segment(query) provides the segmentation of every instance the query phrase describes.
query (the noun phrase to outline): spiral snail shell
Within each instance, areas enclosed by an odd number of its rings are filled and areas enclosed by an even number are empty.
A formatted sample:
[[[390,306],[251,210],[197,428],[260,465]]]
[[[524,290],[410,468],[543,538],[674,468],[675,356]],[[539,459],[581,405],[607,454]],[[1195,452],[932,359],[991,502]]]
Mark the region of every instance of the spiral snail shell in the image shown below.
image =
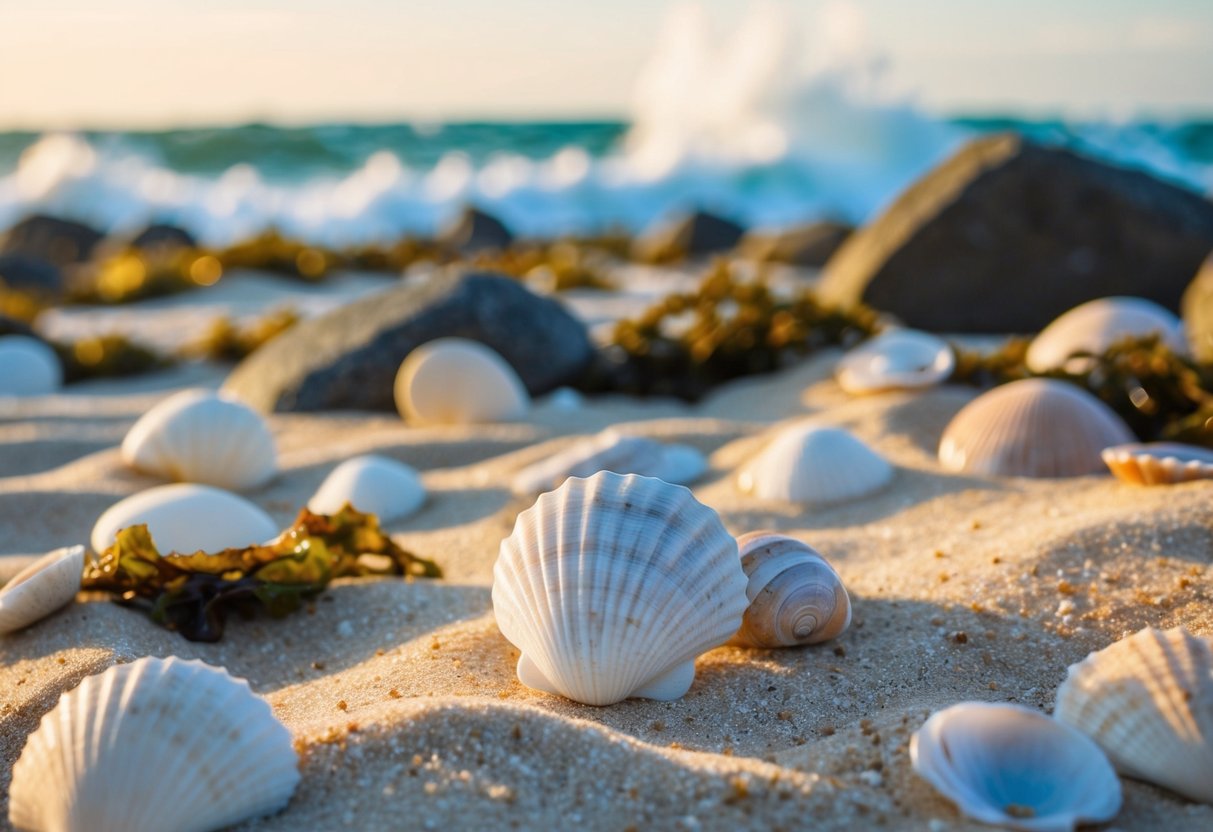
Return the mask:
[[[757,531],[738,537],[742,567],[748,579],[747,596],[750,603],[734,642],[746,646],[770,648],[821,643],[841,635],[851,623],[851,606],[849,597],[839,575],[820,553],[800,540],[768,531]]]

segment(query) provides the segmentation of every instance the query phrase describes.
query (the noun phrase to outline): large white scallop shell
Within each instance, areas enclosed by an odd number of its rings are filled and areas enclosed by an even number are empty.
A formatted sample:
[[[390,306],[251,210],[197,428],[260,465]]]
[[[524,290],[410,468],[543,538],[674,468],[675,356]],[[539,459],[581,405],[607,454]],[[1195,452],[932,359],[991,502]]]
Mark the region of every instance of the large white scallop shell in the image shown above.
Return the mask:
[[[84,547],[78,545],[52,551],[20,571],[0,591],[0,634],[7,634],[19,630],[44,618],[72,601],[80,589],[84,560]]]
[[[530,495],[553,489],[570,477],[586,477],[603,470],[624,474],[632,473],[655,478],[676,484],[690,483],[702,475],[708,468],[706,456],[693,447],[676,444],[665,444],[649,438],[623,434],[613,429],[575,443],[563,451],[519,471],[511,482],[511,490],[517,495]]]
[[[1168,788],[1192,800],[1213,804],[1213,641],[1178,628],[1162,632],[1149,627],[1098,652],[1069,668],[1068,676],[1058,690],[1054,717],[1093,738],[1123,774]]]
[[[1040,713],[1017,705],[970,702],[956,705],[932,715],[911,739],[910,754],[914,770],[954,803],[967,816],[986,823],[1035,832],[1068,832],[1080,824],[1110,821],[1120,810],[1122,795],[1116,774],[1100,749],[1084,735]]]
[[[517,671],[522,684],[592,705],[608,705],[630,697],[670,700],[681,697],[692,686],[695,657],[725,642],[738,630],[747,601],[736,541],[728,534],[714,511],[696,501],[688,489],[651,478],[602,472],[586,479],[572,478],[519,515],[513,533],[503,542],[494,570],[493,603],[497,623],[504,636],[521,650]]]
[[[958,412],[942,434],[938,456],[945,469],[993,476],[1064,477],[1101,473],[1105,470],[1100,454],[1104,448],[1134,441],[1133,434],[1121,418],[1095,396],[1069,383],[1048,379],[1025,379],[999,386],[974,399]]]
[[[107,509],[96,522],[90,539],[93,550],[99,553],[112,544],[119,530],[137,524],[146,524],[159,551],[166,554],[170,552],[191,553],[201,550],[213,553],[222,549],[264,543],[280,532],[272,519],[258,506],[234,494],[207,486],[191,484],[173,484],[149,489],[126,498]]]
[[[1131,483],[1145,485],[1163,485],[1202,479],[1213,479],[1213,449],[1178,443],[1159,442],[1155,443],[1134,443],[1110,447],[1103,450],[1101,456],[1107,466],[1118,479]]]
[[[48,345],[34,338],[20,335],[0,336],[0,396],[33,396],[53,393],[61,387],[63,379],[62,367],[58,357]]]
[[[875,337],[847,353],[838,363],[835,370],[836,379],[844,390],[853,394],[864,394],[892,390],[920,389],[936,385],[946,380],[955,368],[955,355],[948,342],[928,333],[906,329],[895,329]]]
[[[383,522],[404,518],[419,509],[426,499],[426,490],[417,471],[410,466],[393,459],[377,455],[364,455],[347,460],[333,470],[308,502],[309,507],[313,512],[334,515],[348,502],[361,512],[374,514]]]
[[[743,467],[737,479],[741,490],[764,499],[824,505],[860,498],[880,490],[893,479],[894,470],[890,464],[856,437],[843,429],[802,424],[783,429],[760,454]]]
[[[251,691],[247,683],[203,662],[147,657],[86,678],[77,688],[64,694],[31,735],[13,768],[8,819],[17,829],[32,832],[149,832],[153,830],[207,832],[281,810],[289,801],[300,779],[290,733],[274,716],[268,703]]]
[[[1148,300],[1132,297],[1109,297],[1086,302],[1066,312],[1053,321],[1033,339],[1026,354],[1026,364],[1032,371],[1041,373],[1063,367],[1071,368],[1070,359],[1077,353],[1100,354],[1116,341],[1127,336],[1142,336],[1157,333],[1174,352],[1186,356],[1188,348],[1181,320],[1163,307]],[[1072,368],[1082,370],[1082,358]]]
[[[394,389],[397,408],[408,423],[418,425],[452,425],[499,422],[522,418],[530,404],[528,392],[514,369],[494,350],[476,341],[450,337],[431,341],[415,349],[406,357],[397,374]]]
[[[187,390],[171,396],[153,407],[138,420],[126,435],[121,448],[123,461],[137,471],[175,481],[199,483],[232,490],[245,490],[259,487],[274,477],[277,470],[274,439],[263,417],[243,403],[203,390]]]

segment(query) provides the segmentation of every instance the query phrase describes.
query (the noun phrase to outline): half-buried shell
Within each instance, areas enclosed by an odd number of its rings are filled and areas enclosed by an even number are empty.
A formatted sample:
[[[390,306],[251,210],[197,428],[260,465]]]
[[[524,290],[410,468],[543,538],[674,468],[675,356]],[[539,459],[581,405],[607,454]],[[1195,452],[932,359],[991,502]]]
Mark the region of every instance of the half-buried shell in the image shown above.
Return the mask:
[[[1052,322],[1033,339],[1026,354],[1026,364],[1032,371],[1041,373],[1062,367],[1079,371],[1084,370],[1085,359],[1072,357],[1078,354],[1098,355],[1118,340],[1126,337],[1156,334],[1177,354],[1187,354],[1188,349],[1181,320],[1163,307],[1148,300],[1132,297],[1109,297],[1086,302],[1067,311]]]
[[[675,484],[691,483],[707,470],[707,460],[701,452],[691,446],[663,443],[644,437],[627,435],[611,429],[575,443],[566,449],[519,471],[511,482],[511,490],[517,495],[531,495],[556,488],[569,477],[586,477],[603,470],[621,474],[632,473],[659,479]]]
[[[84,560],[84,546],[77,545],[56,550],[45,555],[19,572],[0,591],[0,634],[7,634],[24,628],[46,617],[72,601],[80,589]]]
[[[895,329],[875,337],[847,353],[838,363],[835,373],[839,385],[847,392],[857,395],[892,390],[909,390],[930,387],[945,381],[951,374],[955,366],[955,355],[948,343],[928,333],[905,329]]]
[[[337,513],[348,503],[361,512],[374,514],[383,522],[401,519],[417,511],[426,500],[426,490],[417,471],[410,466],[393,459],[377,455],[364,455],[347,460],[333,470],[308,502],[308,507],[314,512],[331,515]]]
[[[460,425],[509,421],[521,418],[530,406],[529,394],[518,375],[508,362],[492,349],[476,341],[451,337],[431,341],[411,351],[401,365],[395,380],[394,394],[398,410],[408,423],[414,425]]]
[[[175,484],[152,488],[123,499],[105,511],[96,522],[90,540],[93,550],[99,553],[112,544],[118,531],[137,524],[146,524],[153,539],[161,552],[191,553],[197,551],[217,552],[223,549],[264,543],[279,533],[274,521],[258,506],[232,493],[207,486],[190,484]]]
[[[1116,477],[1125,482],[1143,485],[1163,485],[1202,479],[1213,479],[1213,449],[1178,443],[1134,443],[1106,448],[1101,455],[1104,462]]]
[[[881,490],[893,479],[894,470],[891,465],[857,438],[842,429],[801,424],[783,429],[756,457],[743,467],[738,476],[739,489],[763,499],[822,505],[837,503],[860,498]]]

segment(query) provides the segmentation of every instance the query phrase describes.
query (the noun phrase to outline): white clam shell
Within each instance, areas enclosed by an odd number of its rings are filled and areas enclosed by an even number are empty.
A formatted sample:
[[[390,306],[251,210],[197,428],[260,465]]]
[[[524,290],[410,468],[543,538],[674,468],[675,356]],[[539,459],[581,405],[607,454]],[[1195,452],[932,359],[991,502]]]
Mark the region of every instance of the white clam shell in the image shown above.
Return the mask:
[[[427,343],[411,351],[402,364],[395,379],[394,393],[398,410],[408,423],[416,425],[457,425],[509,421],[522,418],[531,403],[526,388],[512,367],[496,352],[479,342],[460,338],[442,338]]]
[[[119,530],[137,524],[146,524],[159,551],[189,553],[201,550],[215,552],[223,549],[262,543],[276,536],[279,531],[272,519],[258,506],[234,494],[207,486],[188,484],[175,484],[152,488],[126,498],[106,510],[96,522],[90,540],[93,550],[99,553],[112,544]]]
[[[232,490],[249,490],[263,485],[275,476],[277,469],[274,439],[263,417],[245,404],[208,391],[187,390],[165,399],[142,416],[129,431],[122,444],[121,452],[124,463],[141,472],[173,481],[199,483]]]
[[[205,663],[174,658],[144,658],[86,678],[77,688],[64,694],[29,738],[13,769],[8,819],[17,829],[44,832],[134,832],[161,830],[207,832],[281,810],[289,801],[300,779],[290,733],[273,715],[269,704],[251,691],[247,683]]]
[[[695,657],[725,642],[738,630],[747,602],[737,546],[713,510],[697,502],[688,489],[647,477],[600,472],[586,479],[572,478],[519,515],[512,534],[503,543],[494,569],[493,606],[499,629],[521,652],[517,673],[522,684],[592,705],[608,705],[630,697],[670,700],[681,697],[692,686]]]
[[[329,474],[307,504],[313,512],[334,515],[348,502],[361,512],[374,514],[383,522],[404,518],[419,509],[426,499],[426,490],[417,471],[410,466],[393,459],[376,455],[364,455],[347,460],[338,466]]]
[[[1120,784],[1113,769],[1099,748],[1082,734],[1038,712],[1016,705],[969,702],[956,705],[932,715],[912,738],[909,752],[915,771],[955,804],[964,815],[983,822],[1034,832],[1068,832],[1081,823],[1097,823],[1111,820],[1119,811],[1122,798]]]
[[[1082,370],[1082,358],[1071,364],[1071,357],[1078,353],[1100,354],[1114,342],[1127,336],[1142,336],[1157,333],[1176,354],[1187,355],[1188,348],[1181,320],[1162,306],[1144,299],[1132,297],[1108,297],[1084,303],[1064,313],[1052,322],[1033,339],[1026,354],[1026,365],[1036,373],[1064,367]]]
[[[1104,466],[1100,453],[1106,447],[1135,441],[1133,434],[1121,418],[1097,397],[1069,383],[1047,379],[1026,379],[999,386],[979,396],[960,410],[945,429],[939,447],[939,459],[945,469],[993,476],[1064,477],[1103,473]]]
[[[1134,443],[1106,448],[1101,453],[1103,461],[1115,476],[1122,481],[1144,485],[1163,485],[1202,479],[1213,479],[1213,449],[1184,444],[1159,442],[1155,443]]]
[[[586,477],[603,470],[624,474],[632,473],[655,478],[676,484],[690,483],[702,475],[708,468],[706,456],[693,447],[676,444],[665,444],[649,438],[622,434],[615,430],[608,430],[580,441],[562,451],[519,471],[511,482],[511,490],[517,495],[530,495],[553,489],[570,477]]]
[[[896,329],[875,337],[847,353],[837,364],[835,374],[839,384],[847,393],[864,394],[892,390],[910,390],[934,386],[946,380],[954,370],[956,356],[947,342],[931,334],[914,330]]]
[[[890,464],[856,437],[843,429],[801,424],[783,429],[756,457],[743,467],[737,479],[741,490],[764,499],[823,505],[847,501],[872,494],[886,486],[893,478],[894,470]]]
[[[84,547],[77,545],[52,551],[28,566],[11,579],[0,592],[0,634],[7,634],[24,628],[46,617],[72,601],[80,589],[84,560]]]
[[[1157,784],[1194,800],[1213,805],[1213,641],[1178,628],[1162,632],[1149,627],[1098,652],[1069,668],[1068,676],[1058,690],[1054,717],[1091,737],[1107,754],[1118,770],[1128,776]]]
[[[23,335],[0,336],[0,396],[33,396],[53,393],[62,386],[63,373],[59,358],[51,347],[39,340]]]

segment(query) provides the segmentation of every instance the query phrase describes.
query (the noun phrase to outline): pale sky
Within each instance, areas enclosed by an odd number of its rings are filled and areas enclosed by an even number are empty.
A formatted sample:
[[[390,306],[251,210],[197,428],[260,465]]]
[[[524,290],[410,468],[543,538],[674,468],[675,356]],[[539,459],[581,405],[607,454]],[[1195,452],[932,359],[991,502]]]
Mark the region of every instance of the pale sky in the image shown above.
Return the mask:
[[[0,128],[168,126],[243,122],[374,121],[425,118],[626,117],[636,81],[655,44],[667,6],[661,0],[108,0],[0,0]],[[931,111],[1086,116],[1213,115],[1213,0],[780,0],[804,30],[812,35],[826,6],[854,21],[854,41],[884,62],[887,81]],[[751,0],[702,0],[704,8],[722,32],[738,24]]]

